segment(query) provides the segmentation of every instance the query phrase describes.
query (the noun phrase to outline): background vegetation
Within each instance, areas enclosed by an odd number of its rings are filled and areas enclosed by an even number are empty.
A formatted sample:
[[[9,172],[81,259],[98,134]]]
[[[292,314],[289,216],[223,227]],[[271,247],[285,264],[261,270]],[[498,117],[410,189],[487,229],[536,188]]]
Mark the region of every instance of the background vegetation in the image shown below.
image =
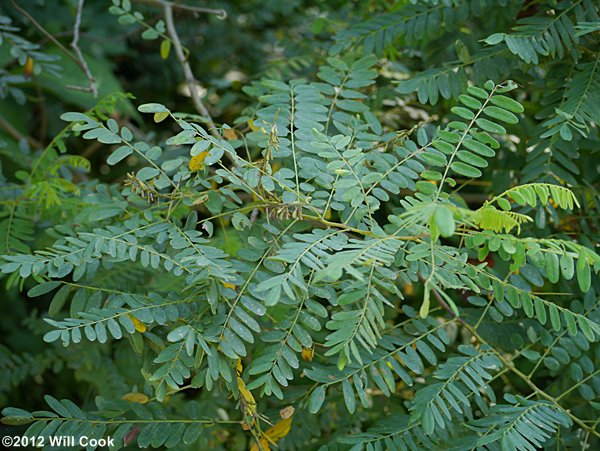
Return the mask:
[[[6,0],[0,6],[0,246],[2,281],[0,337],[1,434],[114,436],[118,448],[231,449],[597,449],[600,445],[600,258],[597,254],[599,229],[600,3],[596,0],[242,1],[171,2],[165,1]]]

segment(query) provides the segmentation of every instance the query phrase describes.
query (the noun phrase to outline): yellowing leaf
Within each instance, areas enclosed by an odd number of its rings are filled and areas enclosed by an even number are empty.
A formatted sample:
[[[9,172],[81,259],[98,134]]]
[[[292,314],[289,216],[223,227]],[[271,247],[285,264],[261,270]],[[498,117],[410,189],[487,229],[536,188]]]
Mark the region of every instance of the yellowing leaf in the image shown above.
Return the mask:
[[[274,425],[265,432],[265,436],[266,436],[274,442],[275,442],[283,438],[288,434],[291,429],[292,417],[281,420]]]
[[[302,359],[309,362],[313,360],[314,354],[314,349],[312,348],[304,348],[303,346],[301,354]]]
[[[254,425],[257,414],[257,405],[255,399],[252,394],[247,388],[245,383],[239,375],[237,377],[237,381],[239,392],[239,404],[243,415],[242,426],[243,430],[249,430]],[[238,366],[241,372],[241,360],[239,360],[235,371],[238,372]]]
[[[205,203],[208,199],[208,195],[204,194],[195,199],[192,205],[199,205]]]
[[[169,116],[169,112],[168,111],[166,112],[160,112],[154,113],[153,120],[157,123],[159,123],[166,119]]]
[[[128,314],[127,316],[131,319],[134,325],[136,331],[143,333],[146,332],[147,328],[145,324],[144,324],[139,320],[133,316]]]
[[[237,134],[235,130],[231,128],[228,128],[223,131],[223,135],[226,140],[233,140],[237,139]]]
[[[131,392],[122,396],[122,399],[128,401],[136,403],[143,404],[147,403],[149,401],[149,397],[143,393]]]
[[[204,162],[209,152],[205,151],[198,154],[198,155],[191,158],[189,164],[189,169],[192,171],[198,171],[204,169]]]
[[[29,56],[26,60],[24,67],[24,75],[26,78],[30,77],[33,72],[34,66],[34,60],[30,57]]]
[[[171,41],[167,39],[166,39],[161,42],[160,51],[160,55],[163,60],[167,59],[170,53],[171,47]]]
[[[237,378],[238,386],[240,393],[240,397],[243,398],[246,403],[250,405],[256,406],[256,402],[252,394],[247,388],[245,382],[238,376]]]
[[[254,443],[252,447],[251,446],[250,451],[269,451],[270,449],[268,440],[265,438],[261,438],[258,443]]]
[[[430,289],[428,281],[425,285],[424,290],[424,296],[422,304],[419,313],[422,318],[427,318],[430,307]]]
[[[222,282],[222,285],[226,288],[235,289],[236,287],[236,285],[226,282]]]
[[[281,419],[287,419],[291,417],[292,417],[295,412],[295,408],[292,406],[288,406],[279,411]]]
[[[409,283],[405,283],[404,286],[404,293],[409,296],[412,296],[414,293],[414,287],[413,285]]]
[[[291,405],[281,411],[280,415],[284,418],[264,432],[258,443],[256,443],[251,447],[251,451],[266,451],[270,450],[270,444],[274,445],[283,438],[290,432],[293,418],[294,409]]]
[[[261,127],[257,127],[252,119],[249,119],[247,122],[247,123],[249,127],[252,131],[257,131],[261,129]]]

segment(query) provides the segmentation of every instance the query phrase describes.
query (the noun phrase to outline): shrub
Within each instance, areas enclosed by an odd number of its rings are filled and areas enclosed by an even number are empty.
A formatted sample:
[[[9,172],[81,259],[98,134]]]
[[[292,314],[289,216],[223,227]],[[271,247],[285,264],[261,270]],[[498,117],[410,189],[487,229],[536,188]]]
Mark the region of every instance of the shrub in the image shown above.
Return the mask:
[[[199,114],[181,112],[161,103],[140,103],[137,109],[158,133],[140,131],[118,113],[132,97],[118,92],[103,99],[93,109],[63,113],[64,128],[23,162],[5,154],[20,169],[3,178],[1,271],[12,303],[19,289],[48,306],[18,320],[49,345],[34,357],[2,348],[4,387],[22,384],[29,376],[55,370],[62,382],[71,376],[92,388],[84,393],[46,386],[45,407],[3,409],[3,424],[28,425],[27,436],[113,437],[115,450],[130,444],[181,449],[270,449],[543,449],[592,448],[598,443],[600,334],[598,228],[598,161],[592,150],[598,141],[598,5],[590,0],[540,3],[434,0],[399,2],[392,10],[348,25],[336,34],[328,55],[315,54],[306,78],[255,79],[244,87],[246,107],[230,123],[214,122],[200,98],[192,98]],[[172,10],[167,6],[165,22],[145,27],[162,40],[161,55],[191,69],[173,26]],[[100,175],[78,148],[86,141],[100,144],[110,170]],[[125,0],[113,1],[112,14],[136,17]]]

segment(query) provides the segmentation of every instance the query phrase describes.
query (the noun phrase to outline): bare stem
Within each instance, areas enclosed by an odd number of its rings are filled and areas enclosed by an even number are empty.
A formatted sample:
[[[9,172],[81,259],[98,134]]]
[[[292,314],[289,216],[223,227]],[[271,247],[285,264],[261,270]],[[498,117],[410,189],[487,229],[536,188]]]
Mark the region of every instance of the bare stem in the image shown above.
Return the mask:
[[[173,5],[169,2],[161,2],[164,8],[164,12],[166,28],[173,45],[178,60],[182,66],[187,84],[196,110],[204,117],[207,123],[210,133],[217,138],[220,138],[214,122],[211,115],[203,103],[198,92],[195,78],[187,58],[184,53],[181,42],[174,24],[173,15]]]
[[[84,60],[80,59],[70,51],[59,41],[40,24],[25,10],[18,5],[15,0],[11,0],[12,3],[16,10],[20,12],[24,16],[49,40],[54,44],[85,73],[86,77],[90,78],[89,77],[89,70],[85,64]],[[79,90],[92,90],[90,86],[90,88],[79,88]],[[83,1],[80,1],[80,5],[82,5]],[[72,89],[75,87],[69,87]]]
[[[134,0],[143,3],[148,3],[165,7],[165,5],[175,9],[179,9],[196,13],[200,13],[216,15],[218,19],[223,20],[227,18],[227,12],[222,9],[216,9],[200,7],[177,3],[172,2],[164,0]]]
[[[71,45],[79,61],[79,64],[89,81],[89,89],[93,94],[94,97],[97,97],[98,93],[95,79],[91,73],[88,66],[86,61],[78,45],[80,34],[80,27],[83,8],[84,2],[86,0],[79,0],[78,3],[76,16],[74,25],[73,30],[73,38]]]
[[[38,141],[34,138],[30,136],[25,136],[16,129],[11,123],[7,121],[4,117],[0,116],[0,128],[2,129],[12,137],[17,140],[26,139],[31,146],[38,148],[44,147],[42,143]]]

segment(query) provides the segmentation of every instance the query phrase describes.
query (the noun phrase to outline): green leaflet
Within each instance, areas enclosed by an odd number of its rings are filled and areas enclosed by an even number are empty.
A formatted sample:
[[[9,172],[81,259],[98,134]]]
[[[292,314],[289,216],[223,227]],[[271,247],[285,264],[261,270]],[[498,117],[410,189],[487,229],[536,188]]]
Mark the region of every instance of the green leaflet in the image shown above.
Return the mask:
[[[112,152],[106,160],[108,165],[114,165],[125,159],[125,158],[133,153],[133,149],[127,146],[120,146]]]
[[[439,229],[441,236],[445,237],[449,237],[453,235],[455,230],[455,223],[452,211],[448,208],[444,206],[438,206],[435,210],[433,218],[435,223]]]
[[[462,95],[458,98],[461,103],[462,103],[468,107],[475,110],[482,109],[483,105],[480,101],[473,97],[466,95]]]
[[[319,386],[312,392],[309,398],[308,405],[309,411],[312,413],[317,413],[320,409],[325,399],[325,386]]]
[[[497,106],[509,111],[513,113],[522,113],[524,110],[523,106],[516,101],[506,96],[500,95],[496,95],[491,98],[491,103]]]
[[[564,254],[560,259],[560,263],[561,273],[564,278],[568,280],[572,278],[574,274],[574,267],[575,265],[574,260],[570,254]]]
[[[473,112],[466,108],[460,107],[454,107],[450,110],[454,113],[458,115],[462,118],[468,120],[472,120],[475,116]]]
[[[464,150],[459,150],[456,155],[459,159],[468,164],[475,167],[482,168],[487,167],[488,164],[487,161],[471,152]]]
[[[456,161],[451,164],[451,168],[460,175],[470,178],[479,178],[482,174],[480,170],[468,164],[461,162],[456,162]]]
[[[349,413],[352,414],[356,411],[355,410],[356,403],[354,393],[351,385],[346,378],[342,383],[342,387],[344,400]]]
[[[480,118],[475,121],[477,125],[485,131],[496,134],[505,134],[506,130],[504,127],[484,118]]]
[[[26,294],[30,297],[35,297],[43,295],[50,292],[62,284],[60,281],[49,281],[40,284],[30,289]]]
[[[464,146],[468,149],[481,155],[485,157],[494,157],[496,152],[487,145],[475,139],[469,139],[464,141]]]
[[[550,253],[546,255],[545,264],[545,268],[548,280],[552,283],[556,283],[559,279],[560,275],[559,270],[560,272],[559,263],[559,258],[555,253]]]
[[[518,119],[515,115],[510,112],[498,107],[494,106],[489,106],[483,109],[483,113],[490,117],[501,121],[510,124],[514,124],[518,123]]]
[[[587,292],[590,288],[591,284],[591,270],[586,257],[587,256],[586,252],[583,247],[579,254],[576,267],[577,278],[580,288],[583,292]]]

